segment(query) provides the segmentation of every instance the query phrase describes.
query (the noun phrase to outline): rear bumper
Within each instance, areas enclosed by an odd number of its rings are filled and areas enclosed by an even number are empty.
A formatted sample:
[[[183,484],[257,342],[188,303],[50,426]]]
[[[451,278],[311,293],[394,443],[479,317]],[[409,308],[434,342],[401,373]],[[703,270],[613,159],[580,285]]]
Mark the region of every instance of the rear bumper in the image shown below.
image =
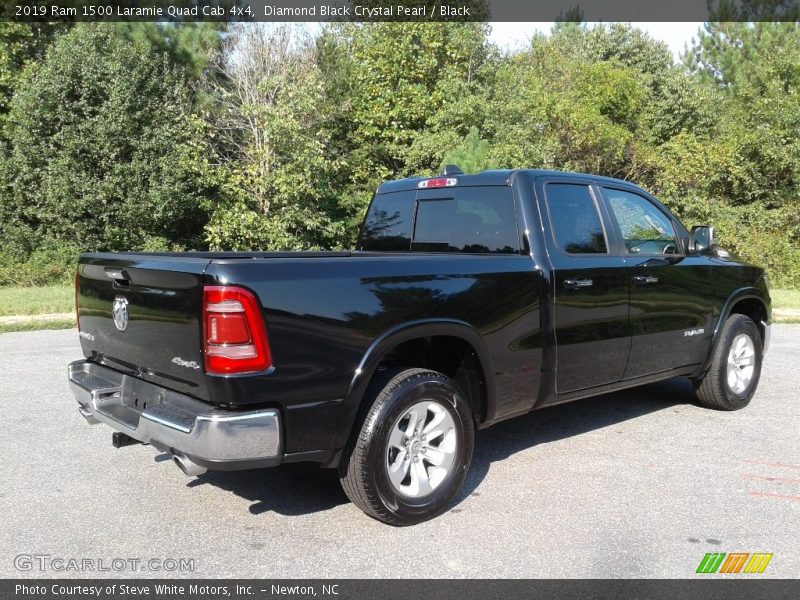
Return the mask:
[[[82,415],[91,423],[102,423],[137,440],[174,455],[187,457],[207,469],[228,470],[272,466],[281,462],[283,451],[280,413],[275,409],[242,412],[224,411],[184,395],[85,360],[70,363],[68,369],[69,381]]]

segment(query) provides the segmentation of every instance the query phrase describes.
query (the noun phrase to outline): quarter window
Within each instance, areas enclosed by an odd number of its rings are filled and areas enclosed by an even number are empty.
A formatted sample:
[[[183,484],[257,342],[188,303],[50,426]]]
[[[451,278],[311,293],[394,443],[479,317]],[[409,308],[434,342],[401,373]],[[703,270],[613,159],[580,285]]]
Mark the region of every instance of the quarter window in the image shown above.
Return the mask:
[[[360,233],[358,247],[365,250],[386,251],[408,251],[410,246],[415,192],[406,191],[379,195],[374,198]]]

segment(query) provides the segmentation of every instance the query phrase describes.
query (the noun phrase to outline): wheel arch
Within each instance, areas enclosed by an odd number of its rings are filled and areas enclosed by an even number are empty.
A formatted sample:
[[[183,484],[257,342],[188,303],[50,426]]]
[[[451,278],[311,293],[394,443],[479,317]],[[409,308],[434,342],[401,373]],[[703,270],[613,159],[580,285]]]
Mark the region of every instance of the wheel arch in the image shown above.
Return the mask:
[[[720,335],[723,325],[732,314],[742,314],[752,319],[755,323],[761,338],[762,346],[765,352],[769,339],[770,311],[769,304],[758,289],[753,287],[745,287],[738,289],[731,293],[723,305],[718,318],[715,324],[712,336],[712,342],[706,360],[694,376],[699,377],[705,374],[710,367],[713,354],[716,349],[720,339]]]
[[[722,308],[713,333],[713,346],[718,342],[720,332],[725,321],[733,314],[742,314],[752,319],[755,323],[761,336],[762,345],[765,341],[766,329],[770,321],[770,311],[769,306],[757,288],[749,287],[738,289],[729,296]]]
[[[340,450],[347,442],[370,384],[381,366],[400,349],[412,350],[416,344],[429,350],[439,348],[444,350],[455,347],[447,344],[461,344],[461,348],[471,352],[478,370],[479,388],[472,383],[468,389],[463,389],[473,409],[476,425],[491,418],[496,408],[496,395],[493,363],[490,354],[482,337],[476,329],[465,322],[451,319],[425,319],[405,323],[392,328],[375,339],[363,356],[356,369],[344,399],[342,411],[338,424],[334,449],[337,451],[332,463],[338,462]],[[410,368],[424,366],[428,368],[432,366],[421,358],[414,363],[400,363]]]

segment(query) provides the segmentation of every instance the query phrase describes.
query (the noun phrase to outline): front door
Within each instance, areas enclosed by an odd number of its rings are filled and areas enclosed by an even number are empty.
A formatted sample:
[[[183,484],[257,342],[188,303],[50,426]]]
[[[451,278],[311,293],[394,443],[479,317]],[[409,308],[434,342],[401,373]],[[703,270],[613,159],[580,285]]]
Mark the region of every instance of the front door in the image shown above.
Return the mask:
[[[709,267],[705,258],[698,256],[687,256],[683,242],[677,238],[673,221],[663,209],[643,195],[627,190],[606,186],[601,189],[611,216],[611,225],[622,240],[629,265],[631,350],[624,380],[700,363],[706,358],[711,343],[712,291]]]
[[[562,394],[622,380],[630,346],[630,336],[628,324],[629,296],[629,277],[623,256],[613,253],[601,216],[602,207],[596,194],[589,184],[578,181],[566,183],[561,179],[542,184],[550,224],[547,245],[554,271],[554,326],[556,350],[556,392]]]

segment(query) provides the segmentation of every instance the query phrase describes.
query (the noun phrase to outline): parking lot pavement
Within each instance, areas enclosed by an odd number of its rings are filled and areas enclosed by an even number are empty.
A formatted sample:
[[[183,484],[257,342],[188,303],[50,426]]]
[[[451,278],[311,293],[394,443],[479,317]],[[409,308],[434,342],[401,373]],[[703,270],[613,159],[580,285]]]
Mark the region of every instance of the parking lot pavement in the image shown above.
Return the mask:
[[[66,363],[81,356],[75,330],[0,334],[0,454],[3,468],[0,489],[0,577],[37,576],[364,577],[691,577],[706,552],[773,552],[773,558],[763,576],[796,578],[800,573],[800,326],[776,326],[757,395],[747,409],[732,414],[705,410],[693,404],[690,385],[678,380],[542,410],[479,433],[469,481],[448,513],[418,527],[395,529],[371,520],[347,501],[333,472],[308,465],[290,465],[270,470],[209,474],[189,480],[152,447],[113,448],[107,426],[89,427],[79,415],[66,381]],[[95,572],[37,570],[46,559],[34,559],[33,570],[16,570],[29,564],[23,557],[36,554],[58,559],[91,559],[108,569],[112,559],[194,559],[194,570],[131,570]],[[173,569],[173,563],[161,562],[149,566]]]

